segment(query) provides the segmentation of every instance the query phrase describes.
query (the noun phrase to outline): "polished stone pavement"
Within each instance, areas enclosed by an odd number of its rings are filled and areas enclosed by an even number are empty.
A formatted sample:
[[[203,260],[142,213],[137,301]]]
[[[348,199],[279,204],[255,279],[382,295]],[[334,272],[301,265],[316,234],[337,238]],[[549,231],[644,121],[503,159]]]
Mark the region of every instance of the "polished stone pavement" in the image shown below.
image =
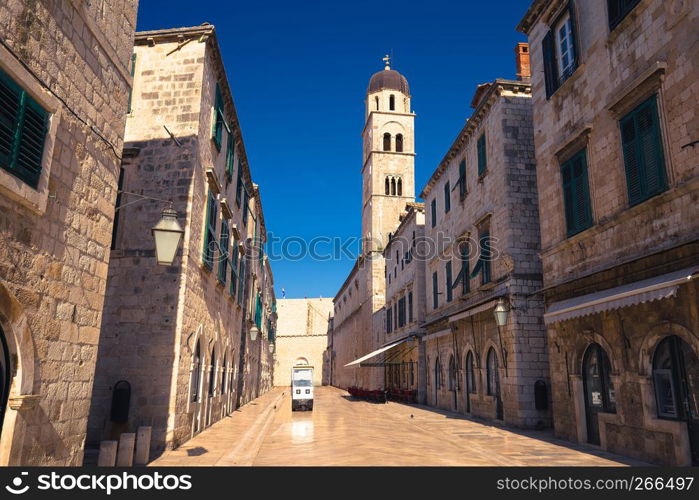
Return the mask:
[[[199,434],[176,450],[168,452],[150,465],[160,466],[231,465],[287,466],[292,465],[375,466],[412,466],[416,465],[447,466],[469,465],[480,466],[599,466],[644,465],[639,462],[595,449],[581,447],[554,439],[550,431],[522,431],[471,419],[458,414],[420,406],[395,403],[379,404],[353,400],[343,391],[328,387],[318,387],[313,412],[291,412],[288,389],[275,389]]]

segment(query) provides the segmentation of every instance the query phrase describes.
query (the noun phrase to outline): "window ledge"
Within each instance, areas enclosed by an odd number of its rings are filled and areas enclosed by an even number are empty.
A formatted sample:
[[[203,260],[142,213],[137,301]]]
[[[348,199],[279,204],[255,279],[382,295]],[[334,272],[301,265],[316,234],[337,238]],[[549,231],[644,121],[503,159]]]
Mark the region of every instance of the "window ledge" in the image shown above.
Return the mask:
[[[482,285],[478,287],[477,291],[487,291],[492,289],[496,286],[496,282],[494,281],[489,281],[491,282]]]
[[[566,95],[570,92],[570,90],[573,86],[572,82],[582,77],[580,75],[584,74],[585,63],[580,63],[575,69],[559,86],[553,93],[549,98],[549,100],[557,99],[564,99]]]

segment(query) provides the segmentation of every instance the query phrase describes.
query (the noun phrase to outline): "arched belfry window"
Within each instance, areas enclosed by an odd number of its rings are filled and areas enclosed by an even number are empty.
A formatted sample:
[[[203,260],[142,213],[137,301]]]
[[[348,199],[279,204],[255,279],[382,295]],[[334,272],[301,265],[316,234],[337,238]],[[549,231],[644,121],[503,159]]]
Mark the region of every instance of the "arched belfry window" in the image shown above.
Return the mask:
[[[377,95],[375,98],[375,108],[378,112],[379,108],[379,99]]]
[[[402,179],[399,178],[397,182],[397,194],[398,196],[402,196]]]
[[[401,134],[397,134],[396,137],[396,152],[403,152],[403,135]]]
[[[198,339],[197,342],[193,358],[192,366],[191,379],[191,401],[196,403],[199,399],[200,376],[201,370],[201,355],[200,342]]]
[[[391,195],[396,195],[396,180],[397,179],[393,178],[391,180]]]
[[[383,136],[383,150],[386,151],[390,151],[391,149],[391,137],[390,133],[386,132]]]
[[[388,176],[385,180],[385,193],[386,195],[390,195],[390,182]]]
[[[390,95],[389,102],[389,109],[391,110],[395,110],[395,97],[394,95]]]

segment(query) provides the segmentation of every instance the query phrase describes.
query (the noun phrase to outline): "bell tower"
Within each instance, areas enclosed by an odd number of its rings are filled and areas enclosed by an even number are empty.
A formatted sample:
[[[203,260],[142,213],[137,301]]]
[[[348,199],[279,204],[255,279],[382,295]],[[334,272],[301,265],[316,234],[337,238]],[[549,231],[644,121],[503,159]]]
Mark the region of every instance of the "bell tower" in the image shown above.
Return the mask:
[[[408,83],[405,77],[398,72],[391,69],[389,57],[385,56],[385,69],[378,72],[371,77],[367,91],[366,104],[366,119],[363,131],[363,161],[362,174],[363,178],[362,223],[363,253],[367,255],[371,253],[384,251],[390,235],[398,226],[400,213],[404,210],[406,203],[415,201],[414,170],[414,121],[415,115],[411,110],[411,99]]]

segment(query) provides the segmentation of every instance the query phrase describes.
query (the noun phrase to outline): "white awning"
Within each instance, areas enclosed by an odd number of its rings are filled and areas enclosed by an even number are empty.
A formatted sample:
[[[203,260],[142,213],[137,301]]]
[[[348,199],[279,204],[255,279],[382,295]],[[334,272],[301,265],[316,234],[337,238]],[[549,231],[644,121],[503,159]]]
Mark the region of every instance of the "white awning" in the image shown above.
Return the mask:
[[[478,313],[486,311],[490,309],[494,309],[497,304],[498,300],[492,300],[485,303],[471,308],[449,317],[449,323],[454,322],[474,315]]]
[[[344,365],[346,367],[359,364],[366,360],[374,357],[392,348],[410,340],[412,337],[405,337],[405,338],[395,341],[384,346],[351,362]]]
[[[670,273],[597,292],[580,296],[565,300],[552,303],[548,308],[544,318],[546,325],[570,319],[656,300],[660,300],[674,296],[677,292],[678,287],[696,278],[699,271],[699,265]]]

